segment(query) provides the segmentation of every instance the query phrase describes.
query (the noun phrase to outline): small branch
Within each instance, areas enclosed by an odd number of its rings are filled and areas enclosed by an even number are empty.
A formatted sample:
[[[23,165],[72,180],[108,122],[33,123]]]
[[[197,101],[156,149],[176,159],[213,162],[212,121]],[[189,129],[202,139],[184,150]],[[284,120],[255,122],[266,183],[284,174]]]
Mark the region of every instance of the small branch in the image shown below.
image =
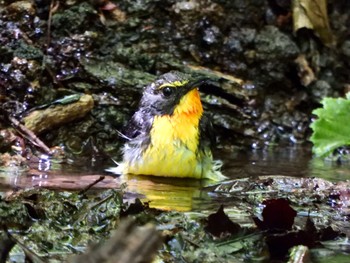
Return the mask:
[[[52,0],[50,6],[49,15],[47,23],[47,48],[49,48],[51,40],[51,30],[52,16],[57,10],[59,6],[59,1],[53,0]]]
[[[92,210],[97,207],[102,205],[102,204],[106,202],[113,197],[113,194],[112,194],[108,196],[96,203],[89,207],[90,210]]]
[[[14,127],[23,133],[31,143],[42,149],[43,151],[49,155],[53,154],[52,153],[50,149],[46,146],[44,142],[43,142],[30,130],[19,122],[19,121],[12,117],[9,117],[10,122],[12,123]]]
[[[105,179],[105,176],[100,176],[99,178],[90,184],[84,189],[82,189],[79,193],[79,195],[83,195],[84,194],[89,190],[95,185],[101,181]]]

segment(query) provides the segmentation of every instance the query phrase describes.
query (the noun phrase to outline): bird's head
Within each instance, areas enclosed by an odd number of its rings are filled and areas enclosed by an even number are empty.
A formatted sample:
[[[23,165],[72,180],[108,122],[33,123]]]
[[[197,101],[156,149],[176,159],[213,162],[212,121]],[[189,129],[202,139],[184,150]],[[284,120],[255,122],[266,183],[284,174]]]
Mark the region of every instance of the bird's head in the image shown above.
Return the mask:
[[[196,79],[192,80],[185,74],[178,72],[170,72],[161,76],[155,81],[146,87],[141,98],[140,107],[148,109],[153,116],[162,115],[172,115],[175,113],[192,113],[196,112],[201,115],[203,110],[198,90],[199,86],[205,82],[205,79]]]

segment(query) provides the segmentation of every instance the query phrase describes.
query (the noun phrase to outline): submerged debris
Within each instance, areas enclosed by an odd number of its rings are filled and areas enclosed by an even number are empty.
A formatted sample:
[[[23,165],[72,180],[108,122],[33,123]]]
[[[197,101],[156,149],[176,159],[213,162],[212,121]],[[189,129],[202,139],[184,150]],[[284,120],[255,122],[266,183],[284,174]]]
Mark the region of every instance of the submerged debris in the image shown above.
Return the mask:
[[[153,250],[160,240],[151,228],[147,227],[142,230],[137,228],[151,222],[163,237],[163,248],[158,251],[157,257],[165,262],[172,262],[184,259],[190,262],[197,260],[204,262],[231,261],[240,258],[259,261],[270,260],[286,260],[289,256],[288,251],[295,246],[303,245],[308,247],[311,258],[317,258],[317,249],[326,246],[329,255],[342,251],[341,242],[346,242],[345,235],[349,235],[347,214],[349,207],[347,185],[342,183],[337,185],[326,181],[291,178],[281,178],[276,180],[265,178],[257,184],[255,180],[241,180],[251,191],[238,193],[225,191],[226,197],[217,196],[217,203],[225,203],[225,212],[222,204],[218,210],[207,208],[200,211],[180,212],[158,210],[150,207],[148,203],[136,199],[134,203],[128,204],[123,202],[124,190],[88,190],[75,193],[50,191],[41,189],[21,191],[13,194],[0,201],[4,216],[2,221],[13,237],[24,246],[45,261],[55,259],[66,260],[69,255],[85,252],[90,243],[101,244],[90,252],[99,256],[103,247],[108,248],[111,244],[102,244],[109,239],[122,243],[122,239],[112,237],[114,229],[118,228],[121,216],[125,219],[135,218],[132,224],[129,220],[130,237],[125,233],[126,241],[146,231],[155,246],[143,248]],[[278,190],[279,196],[288,195],[291,204],[285,199],[274,199]],[[140,238],[135,244],[141,247],[144,239]],[[223,191],[219,192],[218,188],[212,192],[222,195]],[[329,200],[339,200],[339,205]],[[296,191],[291,190],[297,185]],[[262,217],[262,221],[257,219]]]
[[[69,255],[84,251],[89,243],[104,239],[109,233],[118,224],[121,201],[121,192],[115,190],[105,191],[93,196],[80,195],[75,193],[46,191],[42,189],[38,190],[21,191],[15,194],[11,195],[0,201],[3,210],[2,215],[5,216],[1,221],[3,226],[8,230],[19,229],[16,233],[11,234],[19,243],[32,251],[43,259],[49,259],[54,257],[65,258]]]
[[[224,212],[224,208],[222,204],[216,213],[215,213],[208,216],[208,221],[207,225],[204,229],[213,235],[219,237],[228,234],[232,235],[237,234],[240,230],[240,225],[233,222],[232,222]]]
[[[265,206],[262,213],[263,221],[257,218],[253,218],[256,224],[261,230],[269,229],[267,230],[291,230],[294,223],[294,219],[297,213],[294,209],[290,207],[286,199],[267,199],[261,204]]]

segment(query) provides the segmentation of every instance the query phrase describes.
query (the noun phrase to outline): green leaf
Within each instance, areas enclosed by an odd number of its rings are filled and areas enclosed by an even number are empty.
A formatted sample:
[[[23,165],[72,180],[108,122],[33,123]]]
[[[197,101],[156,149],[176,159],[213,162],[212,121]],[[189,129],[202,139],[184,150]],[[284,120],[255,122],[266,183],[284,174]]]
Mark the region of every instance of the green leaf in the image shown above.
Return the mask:
[[[310,139],[314,145],[313,148],[313,152],[318,156],[324,156],[330,153],[335,149],[342,146],[350,145],[350,100],[342,98],[324,98],[321,103],[323,104],[323,108],[319,108],[313,111],[313,114],[317,115],[318,119],[309,126],[313,129],[313,133]]]

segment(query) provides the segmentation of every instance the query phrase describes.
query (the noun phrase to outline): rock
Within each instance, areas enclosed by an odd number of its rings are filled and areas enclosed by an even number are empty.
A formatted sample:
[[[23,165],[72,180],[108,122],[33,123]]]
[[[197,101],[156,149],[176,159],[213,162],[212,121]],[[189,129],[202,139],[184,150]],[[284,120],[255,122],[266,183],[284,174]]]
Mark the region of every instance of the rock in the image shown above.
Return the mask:
[[[45,131],[58,127],[75,120],[82,118],[94,107],[94,103],[93,99],[91,95],[82,95],[79,100],[70,104],[58,105],[51,106],[45,109],[32,111],[29,115],[23,118],[24,123],[27,128],[35,133],[39,134]]]

